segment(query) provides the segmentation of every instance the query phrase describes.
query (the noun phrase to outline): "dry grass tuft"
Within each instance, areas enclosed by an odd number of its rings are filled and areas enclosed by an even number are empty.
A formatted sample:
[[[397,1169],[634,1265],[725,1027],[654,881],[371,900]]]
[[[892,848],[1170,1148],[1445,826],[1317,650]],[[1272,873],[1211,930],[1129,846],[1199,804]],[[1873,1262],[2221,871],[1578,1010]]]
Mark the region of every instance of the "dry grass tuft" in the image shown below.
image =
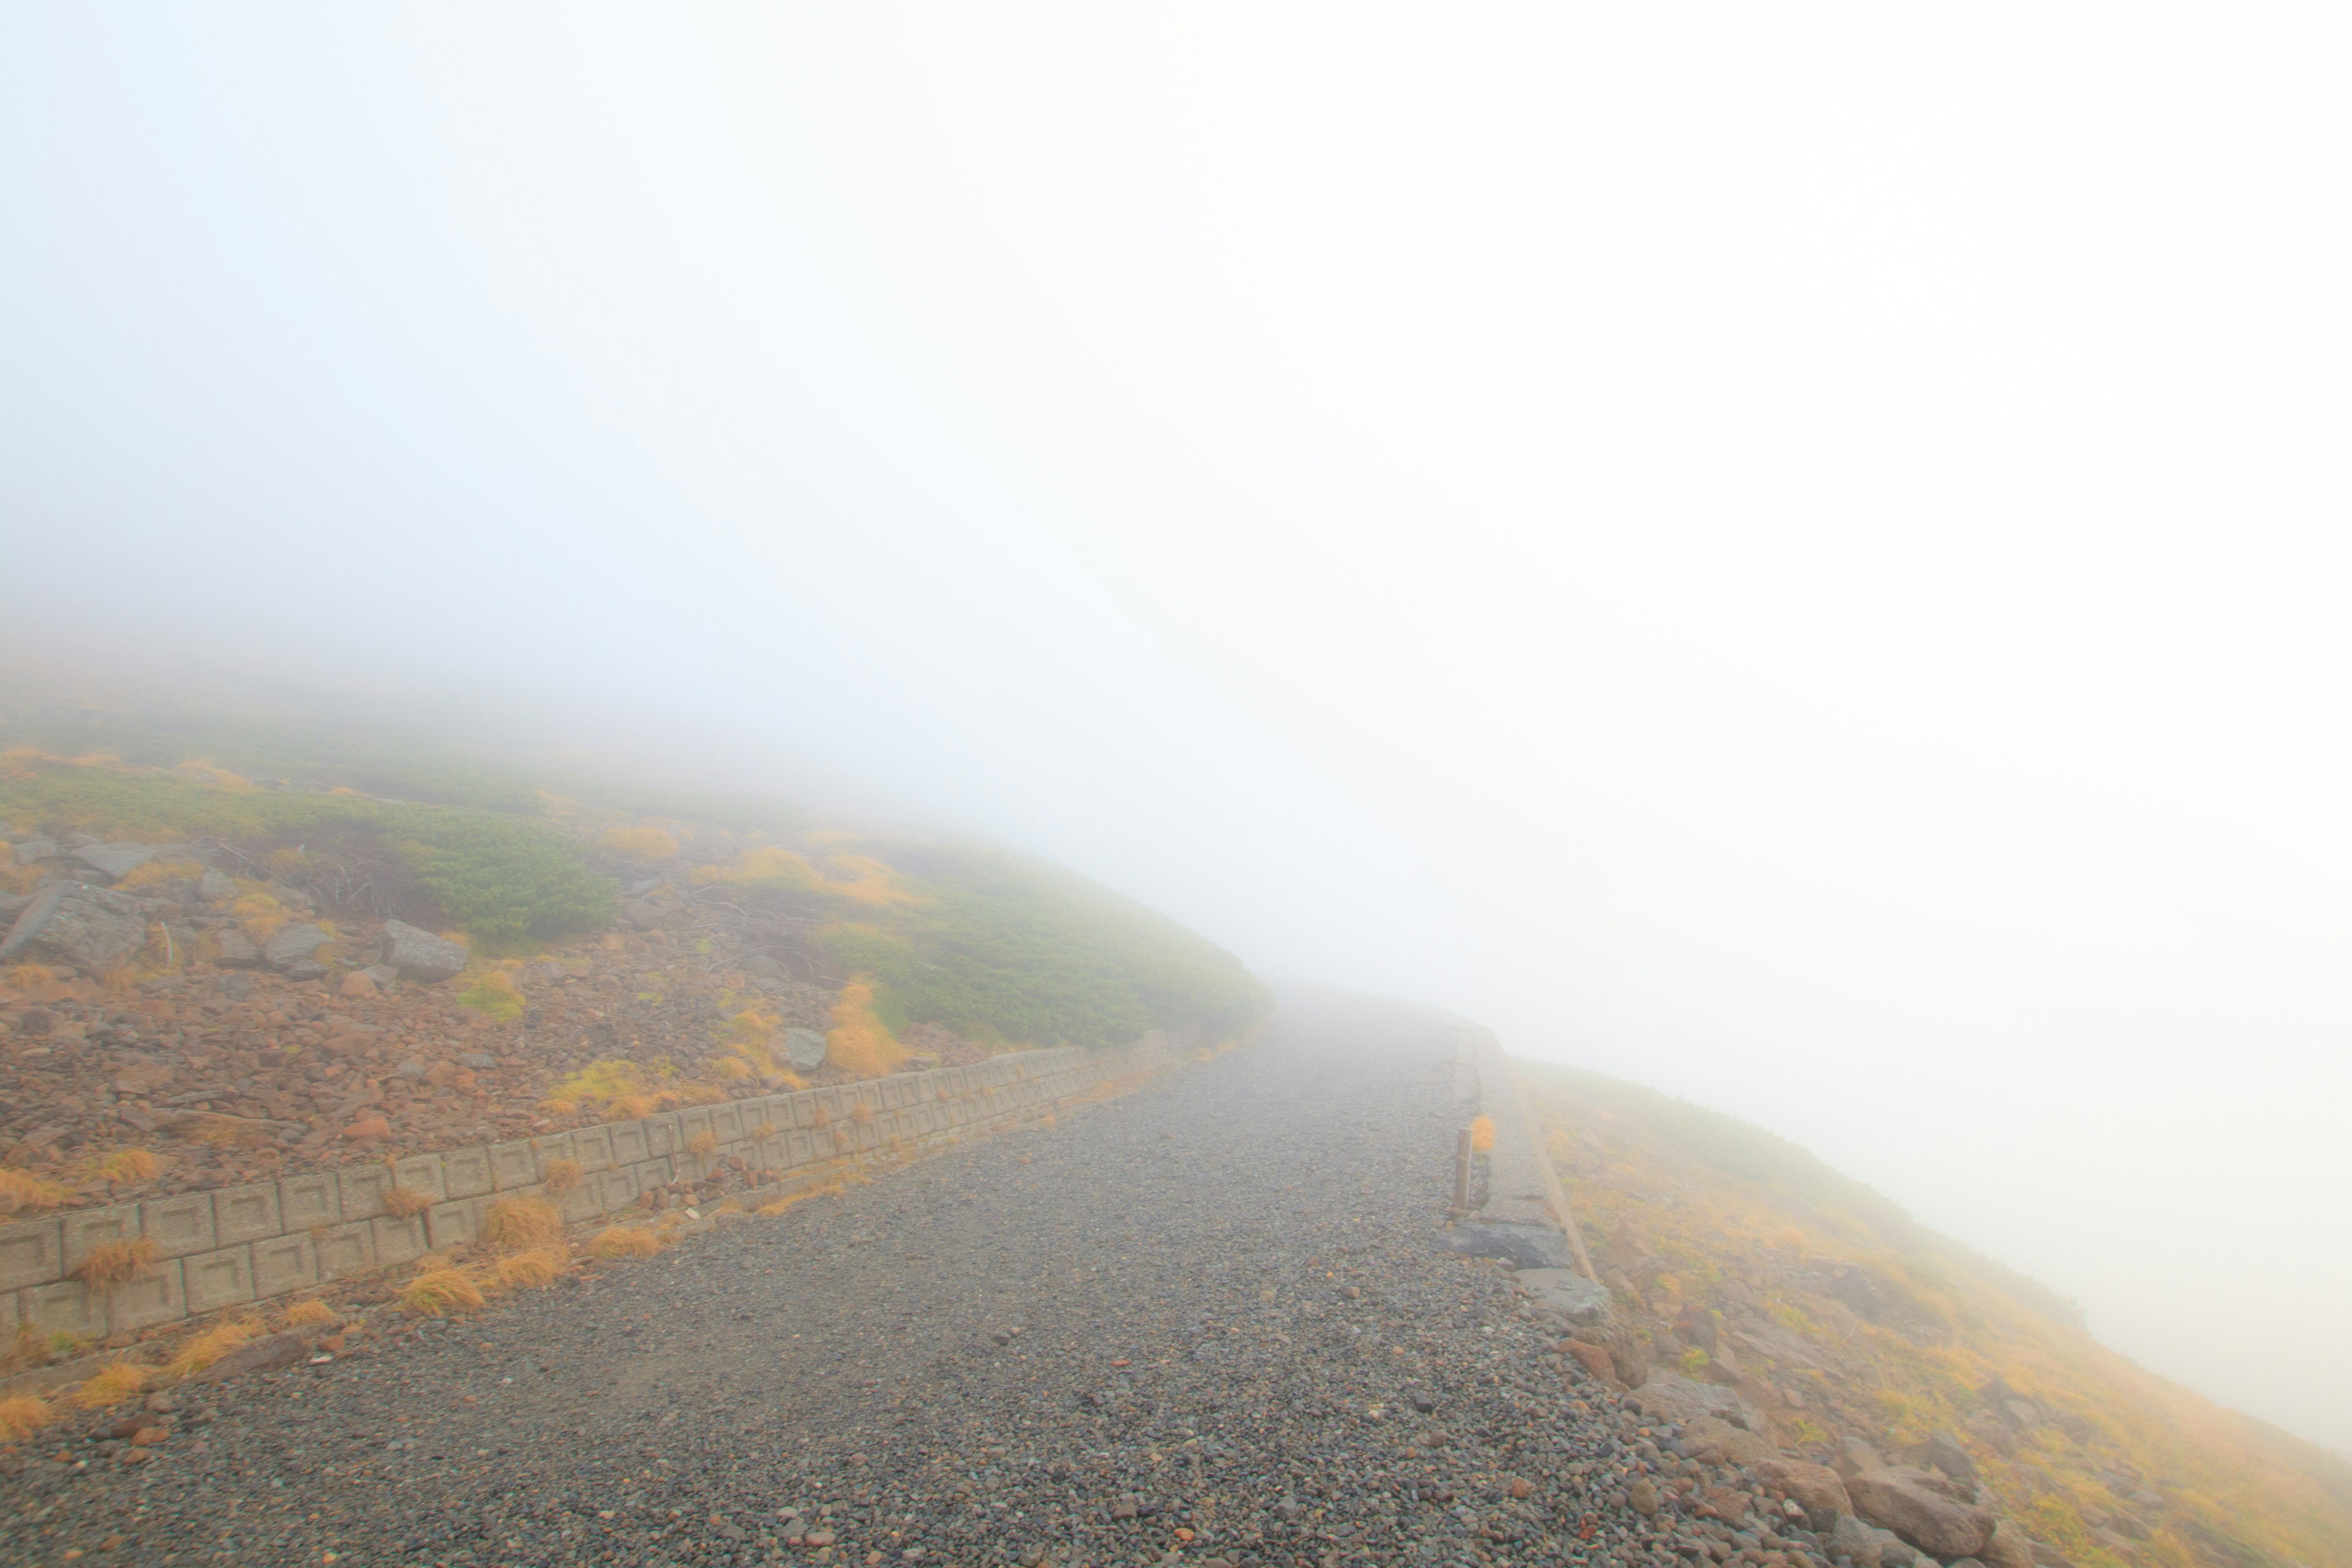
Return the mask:
[[[561,1197],[579,1188],[584,1178],[582,1167],[578,1162],[571,1159],[557,1159],[550,1162],[542,1185],[552,1196]]]
[[[489,1268],[491,1287],[499,1292],[548,1288],[573,1270],[574,1266],[566,1248],[559,1243],[533,1247],[499,1258]]]
[[[442,1267],[420,1274],[401,1289],[398,1299],[404,1310],[416,1316],[442,1318],[457,1313],[477,1311],[484,1307],[487,1300],[479,1285],[466,1271],[453,1267]]]
[[[120,1361],[107,1366],[81,1384],[71,1396],[75,1405],[85,1410],[101,1410],[119,1405],[139,1394],[153,1375],[154,1368],[127,1361]]]
[[[485,1227],[486,1240],[502,1251],[515,1252],[545,1247],[562,1239],[565,1225],[557,1207],[544,1199],[526,1196],[501,1198],[488,1206]]]
[[[222,1321],[188,1341],[167,1364],[166,1370],[174,1377],[187,1377],[205,1370],[258,1335],[262,1327],[257,1321],[239,1319]]]
[[[908,1055],[875,1013],[873,986],[863,980],[854,980],[841,991],[833,1010],[833,1027],[827,1034],[829,1062],[857,1078],[879,1078],[902,1069]]]
[[[127,1184],[151,1180],[160,1173],[163,1162],[152,1152],[141,1147],[113,1151],[100,1158],[96,1164],[94,1173],[100,1178],[110,1184]]]
[[[48,1209],[64,1202],[71,1195],[68,1189],[57,1183],[32,1176],[19,1170],[0,1168],[0,1215]]]
[[[96,1246],[74,1273],[90,1291],[100,1295],[152,1273],[159,1248],[152,1238],[143,1237],[109,1242]]]
[[[1482,1114],[1471,1123],[1472,1145],[1475,1152],[1489,1152],[1495,1147],[1496,1132],[1494,1122],[1490,1117]]]
[[[871,1107],[866,1101],[860,1100],[854,1103],[851,1109],[851,1115],[854,1121],[860,1125],[866,1125],[871,1123],[874,1114]]]
[[[753,1141],[763,1142],[776,1135],[780,1130],[772,1122],[763,1122],[751,1130],[750,1136]]]
[[[408,1218],[423,1213],[434,1205],[433,1197],[423,1192],[395,1185],[386,1190],[383,1195],[383,1206],[386,1213],[395,1218]]]
[[[711,1131],[707,1130],[695,1133],[688,1142],[686,1147],[688,1152],[698,1158],[706,1157],[715,1152],[718,1147],[718,1141]]]
[[[321,1300],[310,1299],[290,1303],[278,1315],[278,1324],[281,1329],[291,1331],[311,1328],[327,1328],[339,1327],[342,1321],[341,1315]]]
[[[31,1395],[14,1395],[0,1399],[0,1441],[14,1442],[21,1441],[37,1434],[55,1419],[57,1412],[46,1400]]]
[[[652,1228],[641,1226],[620,1226],[606,1228],[589,1242],[585,1249],[591,1257],[605,1259],[649,1257],[662,1251],[664,1245],[662,1237]]]

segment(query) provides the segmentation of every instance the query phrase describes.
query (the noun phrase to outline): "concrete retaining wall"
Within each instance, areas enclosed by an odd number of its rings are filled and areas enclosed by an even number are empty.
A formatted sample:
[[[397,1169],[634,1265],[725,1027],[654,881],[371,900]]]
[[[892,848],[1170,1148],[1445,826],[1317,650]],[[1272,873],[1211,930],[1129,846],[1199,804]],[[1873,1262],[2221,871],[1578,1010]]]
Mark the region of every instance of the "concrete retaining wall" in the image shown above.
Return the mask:
[[[576,1161],[584,1179],[559,1201],[566,1218],[578,1224],[630,1207],[644,1192],[683,1177],[699,1180],[736,1155],[754,1169],[793,1170],[902,1143],[926,1142],[1033,1118],[1112,1079],[1173,1067],[1192,1038],[1156,1030],[1125,1047],[1096,1051],[1075,1047],[1007,1054],[979,1064],[681,1110],[633,1121],[150,1200],[0,1225],[0,1337],[26,1322],[96,1340],[407,1262],[425,1252],[465,1245],[478,1238],[488,1205],[499,1196],[540,1194],[552,1161]],[[159,1261],[151,1275],[98,1295],[73,1277],[96,1246],[144,1236],[154,1242]],[[435,1200],[423,1213],[398,1219],[384,1212],[384,1194],[395,1184]],[[703,1131],[717,1142],[707,1154],[689,1152]]]

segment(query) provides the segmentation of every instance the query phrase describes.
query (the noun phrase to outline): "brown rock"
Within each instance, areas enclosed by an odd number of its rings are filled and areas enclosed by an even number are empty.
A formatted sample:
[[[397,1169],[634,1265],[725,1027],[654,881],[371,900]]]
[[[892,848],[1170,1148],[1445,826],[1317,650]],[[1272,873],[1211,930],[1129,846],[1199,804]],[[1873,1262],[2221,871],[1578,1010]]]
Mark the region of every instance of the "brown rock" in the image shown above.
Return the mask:
[[[347,1139],[382,1138],[390,1136],[391,1127],[387,1119],[380,1115],[357,1121],[343,1129],[341,1136]]]
[[[1767,1486],[1776,1489],[1804,1510],[1807,1528],[1824,1534],[1832,1529],[1837,1517],[1853,1512],[1846,1487],[1833,1469],[1806,1461],[1775,1458],[1757,1463],[1754,1474]]]
[[[1846,1486],[1856,1517],[1890,1531],[1921,1551],[1943,1559],[1978,1555],[1992,1539],[1996,1523],[1992,1515],[1980,1509],[1951,1500],[1899,1474],[1880,1469],[1847,1479]]]
[[[1753,1465],[1773,1458],[1778,1452],[1771,1443],[1753,1433],[1740,1428],[1716,1415],[1701,1415],[1685,1424],[1685,1444],[1717,1449],[1725,1458],[1706,1462]]]
[[[1515,1478],[1510,1484],[1509,1490],[1511,1497],[1517,1500],[1524,1500],[1533,1494],[1533,1484],[1523,1478]]]
[[[170,1436],[168,1429],[161,1426],[144,1426],[135,1432],[129,1440],[138,1447],[153,1447],[164,1443]]]
[[[1988,1568],[2038,1568],[2032,1542],[2021,1527],[2011,1520],[2000,1520],[1989,1542],[1977,1554]]]
[[[1730,1488],[1710,1487],[1698,1493],[1698,1512],[1704,1517],[1710,1517],[1735,1525],[1747,1517],[1752,1506],[1747,1493]]]
[[[378,989],[373,978],[362,971],[353,970],[344,975],[338,988],[340,994],[348,997],[372,996],[378,994]]]
[[[1656,1516],[1662,1504],[1656,1487],[1645,1477],[1635,1478],[1627,1489],[1627,1501],[1636,1513],[1647,1518]]]
[[[1564,1342],[1563,1349],[1583,1365],[1586,1370],[1594,1376],[1614,1378],[1614,1362],[1606,1347],[1580,1341]]]
[[[216,1383],[248,1373],[290,1366],[306,1360],[310,1352],[304,1340],[299,1334],[280,1333],[252,1342],[230,1352],[197,1376],[196,1382]]]

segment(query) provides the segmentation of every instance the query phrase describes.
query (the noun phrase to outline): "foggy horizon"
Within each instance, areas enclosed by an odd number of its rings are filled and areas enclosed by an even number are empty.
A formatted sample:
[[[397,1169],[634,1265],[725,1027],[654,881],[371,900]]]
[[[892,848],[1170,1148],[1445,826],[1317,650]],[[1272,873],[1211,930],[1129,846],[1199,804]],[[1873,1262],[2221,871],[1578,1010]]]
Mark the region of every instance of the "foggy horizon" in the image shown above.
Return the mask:
[[[1490,1026],[1513,1054],[1574,1063],[1733,1114],[1793,1142],[1946,1234],[2080,1300],[2100,1342],[2219,1402],[2352,1453],[2352,1347],[2315,1329],[2352,1318],[2352,1263],[2327,1241],[2352,1182],[2352,742],[2344,428],[2344,18],[2311,9],[2237,20],[2105,12],[1607,17],[881,9],[820,16],[715,6],[660,18],[577,9],[0,13],[0,444],[7,655],[268,670],[305,686],[622,729],[582,747],[712,745],[630,763],[1001,842],[1111,886],[1279,977],[1426,1002]]]

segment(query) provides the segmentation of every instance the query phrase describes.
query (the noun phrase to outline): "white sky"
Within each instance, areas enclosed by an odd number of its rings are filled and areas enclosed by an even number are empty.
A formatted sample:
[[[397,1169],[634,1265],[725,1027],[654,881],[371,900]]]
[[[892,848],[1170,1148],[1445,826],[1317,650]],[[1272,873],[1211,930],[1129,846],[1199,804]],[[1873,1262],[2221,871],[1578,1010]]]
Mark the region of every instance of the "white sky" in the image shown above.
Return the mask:
[[[2352,1450],[2351,1275],[2343,1205],[2352,1194],[2352,617],[2347,615],[2348,14],[2336,7],[1233,7],[5,6],[0,14],[0,592],[12,615],[354,656],[413,679],[735,721],[812,759],[1121,886],[1277,972],[1422,996],[1494,1022],[1509,1046],[1645,1080],[1782,1131],[1958,1236],[2081,1297],[2108,1342],[2213,1395]]]

